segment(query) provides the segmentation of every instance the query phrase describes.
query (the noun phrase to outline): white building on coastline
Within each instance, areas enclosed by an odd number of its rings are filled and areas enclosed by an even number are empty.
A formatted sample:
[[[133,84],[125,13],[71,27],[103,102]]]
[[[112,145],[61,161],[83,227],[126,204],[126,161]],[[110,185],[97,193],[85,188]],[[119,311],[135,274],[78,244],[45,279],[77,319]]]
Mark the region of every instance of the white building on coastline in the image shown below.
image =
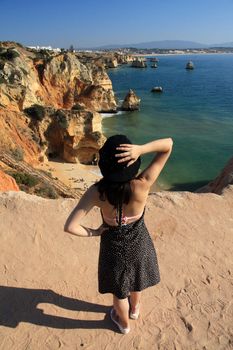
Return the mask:
[[[40,50],[50,50],[56,52],[61,52],[61,49],[59,48],[53,48],[50,46],[26,46],[29,48],[34,49],[39,51]]]

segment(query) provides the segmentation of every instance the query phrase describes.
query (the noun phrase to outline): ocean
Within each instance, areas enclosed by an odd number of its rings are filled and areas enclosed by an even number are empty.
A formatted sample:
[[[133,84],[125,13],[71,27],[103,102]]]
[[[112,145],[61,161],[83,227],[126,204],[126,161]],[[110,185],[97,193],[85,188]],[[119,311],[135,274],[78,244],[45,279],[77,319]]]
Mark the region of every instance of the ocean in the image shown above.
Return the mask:
[[[103,132],[107,137],[118,133],[126,134],[135,143],[140,144],[161,138],[172,137],[173,141],[173,151],[167,163],[158,178],[157,183],[160,188],[166,190],[184,190],[193,191],[207,183],[217,176],[233,154],[233,54],[204,54],[202,55],[187,55],[157,56],[159,60],[157,69],[151,67],[148,59],[148,67],[143,69],[133,68],[129,65],[124,65],[114,69],[109,69],[108,73],[113,84],[113,88],[119,101],[123,100],[130,87],[141,99],[140,111],[122,112],[112,115],[106,115],[103,120]],[[152,158],[152,154],[143,156],[142,168],[148,165]],[[194,62],[195,70],[185,70],[186,63],[190,60]],[[151,89],[155,86],[163,86],[163,93],[152,93]]]

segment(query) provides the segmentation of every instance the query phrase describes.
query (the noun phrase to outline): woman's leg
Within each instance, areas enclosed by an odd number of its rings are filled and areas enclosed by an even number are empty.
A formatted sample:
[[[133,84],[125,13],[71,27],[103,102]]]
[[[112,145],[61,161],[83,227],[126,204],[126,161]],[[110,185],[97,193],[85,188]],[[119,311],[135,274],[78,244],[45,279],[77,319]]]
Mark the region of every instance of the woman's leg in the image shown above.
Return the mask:
[[[113,301],[114,309],[118,318],[117,320],[121,325],[124,328],[128,328],[129,326],[129,307],[128,298],[122,299],[118,299],[114,294],[113,296]]]
[[[130,300],[131,312],[134,313],[136,312],[136,306],[140,303],[141,297],[142,292],[130,292],[130,298],[129,296]]]

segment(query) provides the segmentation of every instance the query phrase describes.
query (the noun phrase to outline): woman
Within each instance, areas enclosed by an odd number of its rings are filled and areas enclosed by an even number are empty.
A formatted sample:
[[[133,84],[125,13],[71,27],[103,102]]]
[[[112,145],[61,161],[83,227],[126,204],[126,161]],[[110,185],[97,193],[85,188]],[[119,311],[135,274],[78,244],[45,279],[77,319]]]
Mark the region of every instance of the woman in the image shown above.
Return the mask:
[[[103,178],[87,190],[68,218],[64,227],[65,231],[78,236],[101,236],[99,257],[98,276],[100,293],[113,293],[113,307],[110,314],[112,320],[123,334],[130,332],[129,317],[136,320],[139,316],[139,310],[142,290],[150,286],[156,285],[160,281],[160,277],[156,253],[153,243],[144,223],[145,204],[151,187],[156,180],[171,154],[173,142],[171,138],[160,139],[141,145],[133,145],[125,135],[114,135],[107,140],[99,152],[99,165]],[[86,228],[80,224],[81,220],[94,206],[99,206],[104,223],[97,229]],[[137,174],[141,163],[140,156],[148,153],[156,153],[151,163],[138,176]]]

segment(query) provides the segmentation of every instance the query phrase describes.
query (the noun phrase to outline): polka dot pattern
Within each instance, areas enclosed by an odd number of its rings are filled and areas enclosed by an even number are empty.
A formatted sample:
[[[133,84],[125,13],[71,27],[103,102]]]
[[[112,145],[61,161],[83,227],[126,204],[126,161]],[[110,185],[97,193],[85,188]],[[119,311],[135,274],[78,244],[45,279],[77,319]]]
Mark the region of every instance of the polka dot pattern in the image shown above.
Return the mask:
[[[157,284],[160,280],[160,276],[156,252],[153,242],[145,225],[144,220],[145,209],[140,219],[130,224],[119,226],[111,226],[105,223],[106,229],[101,236],[99,256],[98,271],[99,293],[112,293],[120,299],[123,299],[127,297],[131,291],[141,291],[146,288]]]

